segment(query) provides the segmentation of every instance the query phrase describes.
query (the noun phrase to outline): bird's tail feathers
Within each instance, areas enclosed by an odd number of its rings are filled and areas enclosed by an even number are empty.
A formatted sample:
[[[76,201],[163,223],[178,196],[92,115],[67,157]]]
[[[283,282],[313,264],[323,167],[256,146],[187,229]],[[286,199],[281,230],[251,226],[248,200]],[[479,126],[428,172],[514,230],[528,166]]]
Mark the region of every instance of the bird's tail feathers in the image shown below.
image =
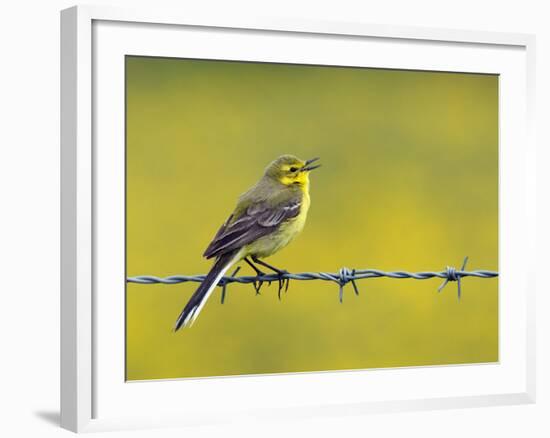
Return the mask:
[[[195,321],[209,297],[219,282],[231,265],[235,262],[236,256],[235,252],[222,255],[218,258],[209,272],[198,288],[192,296],[180,314],[174,326],[174,331],[178,330],[182,327],[190,327]]]

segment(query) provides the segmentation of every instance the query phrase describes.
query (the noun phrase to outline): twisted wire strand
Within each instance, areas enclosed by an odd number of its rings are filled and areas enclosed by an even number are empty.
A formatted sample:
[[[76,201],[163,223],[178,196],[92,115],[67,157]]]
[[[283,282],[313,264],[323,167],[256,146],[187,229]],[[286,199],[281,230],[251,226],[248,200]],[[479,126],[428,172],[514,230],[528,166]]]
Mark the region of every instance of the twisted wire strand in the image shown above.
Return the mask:
[[[251,276],[235,276],[240,268],[236,269],[231,276],[223,276],[218,284],[222,289],[222,303],[225,298],[227,285],[232,283],[249,284],[254,284],[257,292],[259,291],[258,284],[276,282],[280,284],[286,281],[286,289],[290,280],[297,281],[305,281],[320,280],[333,282],[339,284],[339,299],[342,303],[344,286],[351,282],[356,295],[360,294],[355,280],[385,277],[395,279],[409,279],[424,280],[434,278],[445,279],[438,289],[440,293],[449,282],[457,282],[458,299],[461,297],[461,279],[466,277],[489,278],[498,277],[498,272],[487,270],[466,271],[465,269],[468,258],[466,256],[460,270],[448,265],[444,271],[427,271],[419,272],[397,271],[384,271],[376,269],[351,269],[344,267],[335,273],[321,272],[308,272],[296,273],[284,272],[280,274],[270,274]],[[207,275],[200,275],[175,275],[163,278],[149,275],[136,276],[127,278],[127,283],[146,284],[176,284],[188,282],[202,282]],[[279,297],[281,290],[281,286],[279,286]]]

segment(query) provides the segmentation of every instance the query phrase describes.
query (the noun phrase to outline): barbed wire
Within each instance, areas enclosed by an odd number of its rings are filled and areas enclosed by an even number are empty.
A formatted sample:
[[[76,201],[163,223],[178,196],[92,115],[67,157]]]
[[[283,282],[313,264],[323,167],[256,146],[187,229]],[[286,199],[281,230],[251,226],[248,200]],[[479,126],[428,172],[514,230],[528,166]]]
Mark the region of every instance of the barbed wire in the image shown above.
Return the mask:
[[[469,257],[465,257],[460,270],[448,265],[444,271],[426,271],[422,272],[392,271],[388,272],[376,269],[351,269],[344,267],[335,273],[315,272],[291,273],[283,270],[280,274],[268,274],[252,276],[235,276],[240,271],[240,266],[229,276],[222,277],[217,286],[222,287],[221,302],[225,301],[227,285],[232,283],[253,284],[258,295],[263,283],[279,282],[278,296],[280,300],[282,290],[287,291],[291,280],[298,281],[325,280],[339,284],[339,301],[343,302],[344,287],[350,282],[356,295],[359,295],[359,289],[356,283],[357,280],[385,277],[395,279],[409,279],[424,280],[434,278],[440,278],[445,280],[437,289],[440,293],[449,282],[457,282],[457,291],[458,299],[461,299],[461,279],[466,277],[489,278],[498,277],[498,272],[485,270],[464,271]],[[201,275],[176,275],[163,278],[155,276],[145,275],[126,278],[128,283],[145,284],[176,284],[188,282],[202,282],[207,275]]]

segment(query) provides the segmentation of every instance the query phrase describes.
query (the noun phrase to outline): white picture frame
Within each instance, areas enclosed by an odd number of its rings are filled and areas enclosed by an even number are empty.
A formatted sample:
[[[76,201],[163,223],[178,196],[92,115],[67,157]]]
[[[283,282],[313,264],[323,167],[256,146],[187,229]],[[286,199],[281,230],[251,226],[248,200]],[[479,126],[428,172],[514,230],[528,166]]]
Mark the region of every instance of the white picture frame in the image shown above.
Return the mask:
[[[534,65],[535,40],[533,35],[385,26],[361,23],[318,22],[290,19],[196,16],[188,11],[132,10],[106,7],[78,6],[61,12],[61,426],[74,432],[216,423],[237,420],[324,415],[330,407],[331,415],[528,403],[535,401],[534,285],[529,274],[534,268],[535,146],[533,137]],[[120,328],[125,318],[118,292],[126,277],[121,276],[119,228],[102,222],[99,204],[117,210],[120,198],[117,188],[124,171],[119,148],[123,126],[118,123],[125,107],[120,99],[123,86],[120,57],[129,54],[178,56],[181,45],[169,42],[179,38],[192,38],[196,44],[185,48],[188,56],[230,59],[263,59],[322,64],[325,55],[359,44],[371,44],[374,51],[369,66],[484,72],[502,74],[500,185],[500,283],[502,290],[500,337],[501,359],[499,363],[457,367],[425,367],[405,369],[222,378],[137,384],[125,383],[119,367],[124,363]],[[312,44],[309,61],[291,50],[286,41],[294,38],[293,45],[301,39],[327,41],[335,37],[335,47],[317,52]],[[186,385],[186,392],[206,395],[195,399],[193,407],[173,405],[173,387]],[[344,65],[363,65],[353,50],[341,50],[335,62]],[[220,32],[230,32],[240,50],[249,50],[248,55],[220,44]],[[290,403],[276,390],[300,387],[300,394]],[[226,393],[243,394],[232,401],[232,409],[222,409]],[[255,399],[253,405],[245,400],[260,392],[269,394],[271,401]],[[371,397],[352,390],[368,380]],[[253,42],[255,38],[269,39],[270,53]],[[389,391],[388,381],[403,382],[399,390]],[[103,241],[112,241],[110,265]],[[376,50],[377,43],[394,50]],[[168,404],[144,402],[162,399]],[[205,403],[207,397],[220,403]],[[115,210],[113,222],[120,224]],[[105,153],[97,154],[98,143]],[[413,386],[412,379],[424,388]],[[445,386],[454,379],[454,386]]]

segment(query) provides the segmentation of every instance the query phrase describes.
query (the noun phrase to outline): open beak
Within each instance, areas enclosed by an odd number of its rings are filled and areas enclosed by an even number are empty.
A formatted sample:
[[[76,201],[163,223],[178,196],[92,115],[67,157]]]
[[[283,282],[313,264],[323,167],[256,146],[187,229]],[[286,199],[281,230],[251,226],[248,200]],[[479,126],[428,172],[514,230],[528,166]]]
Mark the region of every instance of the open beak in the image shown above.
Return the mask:
[[[301,169],[302,173],[304,171],[310,171],[315,169],[321,166],[320,164],[316,165],[310,165],[313,163],[318,160],[319,160],[319,157],[315,157],[306,161],[304,166]]]

